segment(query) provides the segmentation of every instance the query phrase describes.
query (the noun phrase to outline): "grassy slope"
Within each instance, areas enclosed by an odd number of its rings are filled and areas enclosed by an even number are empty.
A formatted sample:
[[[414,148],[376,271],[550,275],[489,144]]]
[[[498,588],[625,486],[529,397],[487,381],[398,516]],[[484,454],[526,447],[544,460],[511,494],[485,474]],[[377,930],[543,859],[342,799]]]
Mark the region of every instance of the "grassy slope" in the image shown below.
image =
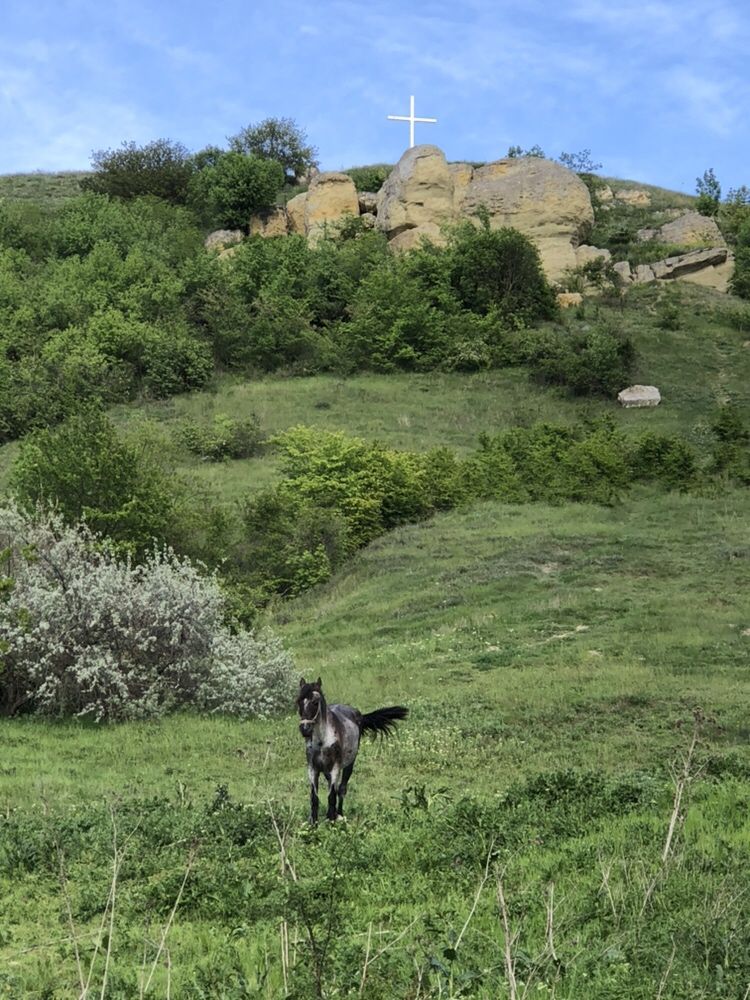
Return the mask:
[[[88,174],[83,171],[41,172],[0,175],[0,198],[34,201],[44,206],[54,206],[80,194],[79,181]]]
[[[535,971],[541,993],[561,997],[742,997],[750,929],[739,905],[750,848],[750,743],[745,710],[750,692],[750,622],[746,600],[748,492],[732,491],[713,498],[637,492],[616,508],[483,505],[400,530],[373,545],[324,588],[268,612],[307,676],[321,673],[330,696],[368,707],[403,700],[413,713],[395,742],[363,748],[352,784],[349,827],[309,837],[300,826],[306,798],[302,750],[293,719],[249,723],[184,717],[105,730],[72,723],[2,722],[3,758],[0,767],[0,996],[68,998],[79,994],[54,844],[62,842],[85,969],[104,906],[111,872],[110,803],[124,832],[138,827],[123,866],[109,996],[136,996],[144,933],[154,943],[176,897],[192,837],[201,839],[201,854],[169,939],[173,996],[283,996],[278,930],[281,913],[291,926],[299,996],[314,996],[294,892],[278,877],[270,809],[290,822],[287,846],[313,899],[316,869],[337,853],[353,859],[341,940],[351,945],[326,971],[327,991],[357,995],[369,927],[406,935],[369,975],[365,997],[417,996],[419,967],[426,969],[420,995],[450,995],[454,988],[430,960],[465,925],[490,842],[497,841],[524,953],[537,954],[544,945],[543,887],[554,879],[560,894],[558,949],[569,971]],[[466,452],[481,431],[539,419],[566,420],[605,411],[625,426],[681,432],[702,448],[716,404],[731,396],[750,411],[748,335],[721,322],[727,300],[700,289],[679,286],[684,323],[676,333],[654,326],[660,288],[636,290],[623,313],[592,305],[573,324],[603,320],[630,329],[640,349],[639,380],[660,385],[665,403],[656,411],[622,411],[611,403],[580,402],[529,385],[522,371],[453,375],[219,381],[216,392],[116,411],[123,426],[148,417],[167,427],[178,418],[257,412],[270,433],[299,422],[339,428],[411,449],[444,444]],[[671,807],[669,767],[687,743],[686,721],[697,703],[711,716],[700,751],[704,774],[692,795],[672,874],[658,886],[655,905],[639,915],[649,876],[660,854]],[[507,995],[494,888],[486,890],[466,935],[464,971],[483,966],[467,996]],[[211,466],[177,456],[183,468],[205,477],[229,500],[276,475],[273,457]],[[624,802],[630,785],[643,791],[636,804],[600,806],[600,793],[555,777],[570,770],[609,780]],[[222,784],[249,813],[217,812],[209,805]],[[514,793],[512,788],[560,780],[562,791]],[[157,995],[167,995],[167,974],[162,963],[155,978]],[[0,452],[0,479],[6,474],[13,447]],[[247,879],[245,895],[233,896],[238,878]]]

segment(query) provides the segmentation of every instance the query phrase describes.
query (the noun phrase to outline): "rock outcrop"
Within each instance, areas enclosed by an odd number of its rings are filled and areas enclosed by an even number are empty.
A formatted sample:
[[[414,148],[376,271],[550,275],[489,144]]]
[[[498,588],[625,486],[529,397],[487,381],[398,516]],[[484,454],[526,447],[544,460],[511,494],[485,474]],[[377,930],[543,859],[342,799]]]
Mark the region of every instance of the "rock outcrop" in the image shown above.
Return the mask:
[[[204,245],[207,250],[213,251],[220,253],[225,249],[241,242],[243,238],[243,232],[240,230],[233,230],[221,229],[211,233],[204,239]]]
[[[274,237],[287,235],[288,229],[287,213],[283,207],[275,207],[265,213],[251,217],[249,223],[249,235],[260,235],[264,237]]]
[[[614,199],[632,207],[649,207],[651,204],[651,197],[650,193],[642,189],[620,189],[614,193]]]
[[[692,251],[647,264],[639,264],[632,270],[626,261],[618,263],[615,267],[623,284],[646,283],[658,280],[684,280],[726,292],[733,270],[734,262],[726,247],[718,247],[709,249]]]
[[[314,243],[323,236],[328,226],[342,221],[346,216],[359,216],[359,200],[354,182],[349,175],[337,172],[325,172],[315,175],[305,196],[304,209],[304,229],[309,241]]]
[[[307,193],[301,193],[288,201],[286,208],[288,231],[291,234],[296,234],[305,235],[305,206],[307,197]]]
[[[446,224],[464,219],[476,221],[479,211],[486,211],[491,229],[511,226],[530,237],[538,247],[545,271],[551,280],[559,279],[566,269],[576,266],[576,248],[584,227],[594,221],[589,190],[576,174],[557,163],[534,157],[506,158],[475,169],[468,164],[448,164],[439,147],[424,145],[408,150],[391,173],[378,196],[377,226],[386,233],[394,248],[404,249],[415,245],[424,237],[439,243],[443,238],[439,230]]]
[[[726,245],[720,230],[714,219],[702,215],[696,212],[688,212],[656,229],[643,229],[638,231],[638,240],[643,241],[653,241],[685,247],[722,247]]]
[[[378,228],[384,231],[390,240],[407,231],[418,230],[422,227],[430,227],[430,237],[439,240],[439,229],[441,225],[455,220],[454,201],[454,179],[443,153],[438,147],[430,145],[419,145],[407,150],[392,171],[378,194],[377,207]]]

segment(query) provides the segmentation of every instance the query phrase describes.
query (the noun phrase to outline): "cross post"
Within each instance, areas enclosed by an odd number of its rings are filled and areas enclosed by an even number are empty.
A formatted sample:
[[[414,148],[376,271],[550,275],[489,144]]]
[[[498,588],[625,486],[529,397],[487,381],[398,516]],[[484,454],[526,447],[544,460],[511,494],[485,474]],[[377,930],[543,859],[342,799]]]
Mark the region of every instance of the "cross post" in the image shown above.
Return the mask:
[[[410,126],[410,137],[409,148],[413,148],[415,144],[414,137],[414,126],[415,122],[433,123],[437,123],[437,118],[419,117],[415,117],[415,99],[412,94],[410,97],[410,112],[409,116],[400,116],[388,115],[388,120],[408,121]]]

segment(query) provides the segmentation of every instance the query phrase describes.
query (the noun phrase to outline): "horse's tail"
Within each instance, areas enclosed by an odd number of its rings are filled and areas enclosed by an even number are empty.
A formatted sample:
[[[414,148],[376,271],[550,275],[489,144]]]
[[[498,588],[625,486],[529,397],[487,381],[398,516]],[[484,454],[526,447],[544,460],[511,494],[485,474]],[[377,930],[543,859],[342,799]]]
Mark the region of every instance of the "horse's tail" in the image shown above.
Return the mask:
[[[392,706],[377,709],[369,713],[363,715],[360,729],[362,733],[368,732],[372,734],[381,733],[386,736],[391,735],[397,722],[406,718],[408,714],[408,708],[401,706]]]

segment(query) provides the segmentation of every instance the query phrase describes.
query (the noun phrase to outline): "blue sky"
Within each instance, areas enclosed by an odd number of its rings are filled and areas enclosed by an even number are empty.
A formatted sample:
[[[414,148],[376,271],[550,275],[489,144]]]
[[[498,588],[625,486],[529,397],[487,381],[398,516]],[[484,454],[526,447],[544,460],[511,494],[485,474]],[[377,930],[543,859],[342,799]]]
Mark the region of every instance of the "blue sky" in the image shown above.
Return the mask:
[[[415,94],[417,115],[438,117],[438,125],[417,125],[417,142],[435,142],[451,159],[485,160],[503,157],[510,145],[541,145],[549,156],[590,148],[603,173],[694,192],[696,177],[712,165],[724,189],[750,183],[750,58],[750,7],[745,0],[647,0],[639,4],[597,0],[522,0],[454,0],[450,2],[319,0],[202,0],[104,0],[4,0],[0,56],[0,172],[87,168],[91,150],[118,146],[123,140],[179,139],[192,149],[224,142],[242,127],[270,116],[290,116],[306,129],[325,170],[398,159],[408,143],[408,125],[387,121],[387,114],[408,114],[409,94]]]

